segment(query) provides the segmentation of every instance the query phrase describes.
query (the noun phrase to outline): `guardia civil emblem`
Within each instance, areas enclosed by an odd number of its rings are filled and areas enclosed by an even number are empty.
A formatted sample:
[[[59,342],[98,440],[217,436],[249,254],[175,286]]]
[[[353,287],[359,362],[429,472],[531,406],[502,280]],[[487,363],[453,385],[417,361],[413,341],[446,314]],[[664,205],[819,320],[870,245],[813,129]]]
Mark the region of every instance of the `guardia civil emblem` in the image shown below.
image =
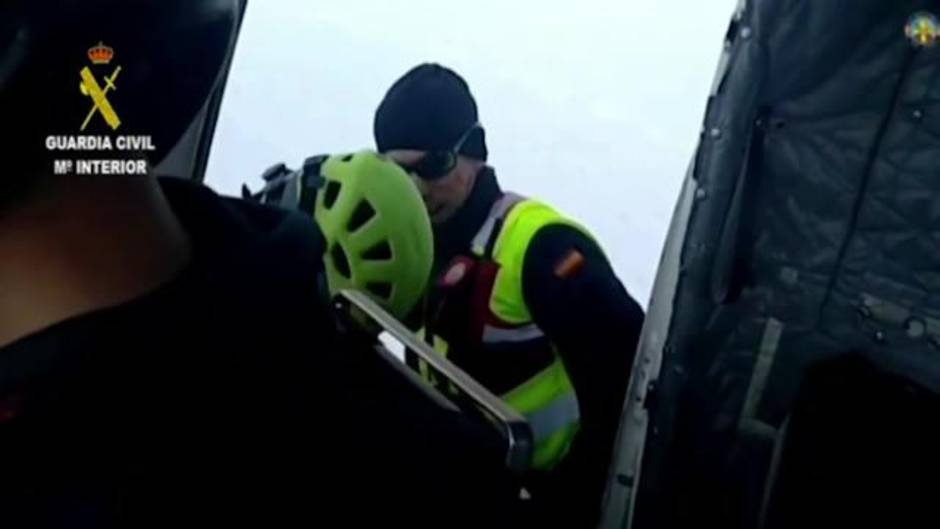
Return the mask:
[[[115,66],[111,72],[103,76],[100,83],[90,67],[86,65],[80,72],[80,90],[83,95],[89,97],[92,105],[82,125],[80,130],[84,131],[95,116],[99,114],[112,130],[117,130],[121,126],[121,121],[116,111],[108,99],[108,94],[113,91],[118,90],[115,83],[121,71],[121,66]],[[114,58],[115,53],[113,49],[100,42],[88,50],[87,56],[93,66],[109,66]]]

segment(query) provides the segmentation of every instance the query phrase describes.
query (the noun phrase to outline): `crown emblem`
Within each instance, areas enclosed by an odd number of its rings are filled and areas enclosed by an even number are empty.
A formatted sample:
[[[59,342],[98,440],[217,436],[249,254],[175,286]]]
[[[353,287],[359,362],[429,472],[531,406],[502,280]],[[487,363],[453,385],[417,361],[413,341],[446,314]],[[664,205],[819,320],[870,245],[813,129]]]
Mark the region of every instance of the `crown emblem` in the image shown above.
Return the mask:
[[[88,51],[88,56],[92,63],[97,65],[110,63],[114,55],[114,51],[112,48],[105,45],[101,42],[95,46],[91,47]]]

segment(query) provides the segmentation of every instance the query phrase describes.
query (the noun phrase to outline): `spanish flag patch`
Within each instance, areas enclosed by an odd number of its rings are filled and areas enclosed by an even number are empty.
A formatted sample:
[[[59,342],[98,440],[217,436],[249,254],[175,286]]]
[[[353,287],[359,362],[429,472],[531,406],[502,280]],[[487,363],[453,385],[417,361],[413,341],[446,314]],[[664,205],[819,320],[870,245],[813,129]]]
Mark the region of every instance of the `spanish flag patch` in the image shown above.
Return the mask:
[[[584,266],[585,258],[581,253],[574,249],[572,249],[561,259],[557,263],[554,269],[554,274],[558,277],[564,279],[568,278],[574,275]]]

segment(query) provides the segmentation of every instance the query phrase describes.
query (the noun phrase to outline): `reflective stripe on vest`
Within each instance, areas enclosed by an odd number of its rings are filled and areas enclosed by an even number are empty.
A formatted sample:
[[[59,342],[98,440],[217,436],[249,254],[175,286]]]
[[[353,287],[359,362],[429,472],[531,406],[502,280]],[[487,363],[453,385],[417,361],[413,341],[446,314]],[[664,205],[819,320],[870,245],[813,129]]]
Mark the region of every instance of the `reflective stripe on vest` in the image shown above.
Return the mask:
[[[531,468],[539,470],[550,470],[564,458],[579,427],[580,415],[576,396],[568,376],[560,359],[556,358],[555,363],[523,384],[502,396],[504,401],[526,417],[533,431],[535,446]]]
[[[512,193],[506,193],[494,203],[488,216],[474,238],[471,246],[473,253],[479,256],[484,256],[487,252],[487,246],[493,237],[496,224],[504,219],[509,211],[517,204],[525,200],[522,196]]]
[[[573,392],[566,392],[541,409],[526,416],[536,439],[546,439],[556,432],[566,427],[579,418],[579,411],[577,398]]]
[[[484,325],[482,341],[487,344],[514,343],[518,343],[532,341],[544,338],[545,335],[539,327],[533,323],[528,325],[511,328],[502,328],[489,325]]]

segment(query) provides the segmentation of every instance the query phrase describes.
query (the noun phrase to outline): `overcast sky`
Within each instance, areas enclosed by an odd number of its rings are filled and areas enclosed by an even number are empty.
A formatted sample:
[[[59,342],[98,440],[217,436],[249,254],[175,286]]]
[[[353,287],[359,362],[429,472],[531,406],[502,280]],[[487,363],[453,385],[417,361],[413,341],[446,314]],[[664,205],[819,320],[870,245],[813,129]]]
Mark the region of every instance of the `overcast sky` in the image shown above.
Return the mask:
[[[504,188],[546,201],[589,227],[604,246],[624,284],[641,303],[647,303],[661,248],[680,184],[694,150],[724,33],[737,0],[610,1],[490,0],[457,3],[444,0],[257,0],[250,2],[220,116],[206,182],[222,193],[235,195],[243,182],[259,188],[261,171],[280,160],[295,168],[309,155],[373,148],[372,113],[393,80],[416,64],[430,60],[452,67],[467,79],[479,105],[493,164]]]

